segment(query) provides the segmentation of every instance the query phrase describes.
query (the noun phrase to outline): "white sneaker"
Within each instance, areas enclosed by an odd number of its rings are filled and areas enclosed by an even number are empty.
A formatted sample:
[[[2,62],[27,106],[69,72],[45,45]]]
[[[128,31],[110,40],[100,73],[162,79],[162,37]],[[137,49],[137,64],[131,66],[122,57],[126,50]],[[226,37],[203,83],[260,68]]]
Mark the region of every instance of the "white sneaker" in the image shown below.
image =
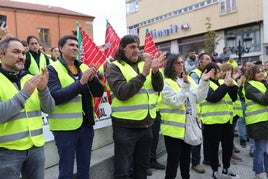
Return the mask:
[[[230,170],[223,169],[222,174],[224,174],[222,175],[231,179],[240,179],[240,176],[234,173]]]
[[[212,178],[215,179],[220,179],[222,175],[220,172],[216,171],[217,172],[213,172]]]
[[[255,175],[254,179],[267,179],[268,177],[266,173],[261,173],[259,174],[255,174]]]

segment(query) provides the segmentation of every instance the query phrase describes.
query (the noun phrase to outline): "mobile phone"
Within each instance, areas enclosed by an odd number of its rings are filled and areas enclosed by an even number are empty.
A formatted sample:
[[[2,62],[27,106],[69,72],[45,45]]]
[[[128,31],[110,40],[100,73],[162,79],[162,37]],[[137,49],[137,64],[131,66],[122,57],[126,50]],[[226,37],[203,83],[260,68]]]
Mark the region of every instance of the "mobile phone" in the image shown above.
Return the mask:
[[[0,25],[1,27],[4,22],[5,22],[4,28],[5,26],[6,28],[7,20],[7,16],[5,15],[0,15]]]

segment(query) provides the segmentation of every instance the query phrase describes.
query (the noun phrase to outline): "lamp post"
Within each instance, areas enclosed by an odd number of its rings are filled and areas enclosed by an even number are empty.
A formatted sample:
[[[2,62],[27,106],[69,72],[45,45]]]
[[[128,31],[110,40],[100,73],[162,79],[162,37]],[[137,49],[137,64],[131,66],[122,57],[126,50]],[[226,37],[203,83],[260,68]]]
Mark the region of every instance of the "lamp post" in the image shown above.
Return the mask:
[[[238,55],[238,59],[239,59],[241,65],[243,65],[242,58],[242,54],[245,53],[249,53],[250,48],[251,50],[251,45],[252,37],[249,36],[249,34],[245,35],[247,36],[243,38],[243,43],[244,43],[242,47],[241,42],[240,38],[238,41],[238,45],[239,46],[235,47],[236,43],[236,37],[235,35],[231,33],[232,34],[230,34],[226,36],[227,44],[227,45],[232,53],[236,53]]]

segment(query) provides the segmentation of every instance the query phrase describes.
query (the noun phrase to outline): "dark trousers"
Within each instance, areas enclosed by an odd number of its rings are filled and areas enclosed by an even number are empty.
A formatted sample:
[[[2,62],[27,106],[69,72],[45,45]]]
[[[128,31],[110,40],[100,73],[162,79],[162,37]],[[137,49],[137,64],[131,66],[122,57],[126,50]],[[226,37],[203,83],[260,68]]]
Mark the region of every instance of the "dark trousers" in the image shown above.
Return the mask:
[[[190,159],[191,145],[186,144],[183,140],[174,138],[168,136],[164,136],[164,139],[167,152],[167,163],[165,175],[165,179],[175,179],[177,175],[177,170],[179,163],[180,165],[180,170],[182,178],[183,179],[189,179],[190,177],[189,171],[190,169]]]
[[[156,152],[158,144],[159,138],[159,134],[160,128],[161,116],[159,111],[158,113],[157,111],[156,116],[154,123],[152,127],[152,132],[153,136],[151,149],[150,158],[150,162],[154,161],[155,159],[156,161]]]
[[[204,136],[204,129],[202,130],[203,138],[203,155],[204,161],[209,161],[208,152],[208,142],[206,138]]]
[[[192,159],[192,166],[196,166],[196,165],[200,164],[201,157],[200,153],[201,149],[201,143],[200,145],[194,146],[193,145],[191,149],[192,157],[191,161]]]
[[[218,157],[219,148],[219,144],[221,141],[222,151],[222,159],[223,167],[225,168],[229,168],[230,166],[230,160],[232,155],[233,147],[233,131],[232,124],[229,123],[221,124],[204,125],[204,137],[205,137],[207,141],[207,145],[208,155],[211,167],[213,171],[218,171],[219,158]]]
[[[77,178],[82,179],[88,179],[90,178],[89,173],[90,169],[91,151],[94,133],[93,127],[91,126],[86,126],[82,125],[79,129],[70,131],[54,131],[53,133],[58,151],[59,157],[60,157],[59,164],[59,175],[58,179],[72,179],[73,177],[74,159],[76,155],[77,167]]]
[[[132,162],[133,162],[134,171],[133,175],[135,179],[146,179],[147,177],[146,173],[148,166],[151,147],[152,137],[152,127],[146,128],[126,128],[118,127],[113,125],[114,153],[115,151],[114,160],[114,179],[128,179],[129,169]]]

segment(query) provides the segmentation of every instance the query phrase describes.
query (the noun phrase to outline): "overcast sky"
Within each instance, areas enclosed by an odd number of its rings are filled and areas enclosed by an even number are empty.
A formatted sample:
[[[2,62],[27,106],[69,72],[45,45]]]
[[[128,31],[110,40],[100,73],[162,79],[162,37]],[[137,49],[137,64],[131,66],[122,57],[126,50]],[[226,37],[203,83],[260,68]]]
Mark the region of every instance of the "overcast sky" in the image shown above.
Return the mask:
[[[73,0],[75,1],[69,0],[15,0],[18,1],[31,3],[38,4],[56,6],[71,10],[85,14],[90,15],[95,17],[93,24],[94,42],[98,45],[104,44],[106,24],[106,19],[108,20],[118,34],[120,38],[127,34],[126,27],[126,22],[125,18],[126,14],[125,5],[125,0]]]

